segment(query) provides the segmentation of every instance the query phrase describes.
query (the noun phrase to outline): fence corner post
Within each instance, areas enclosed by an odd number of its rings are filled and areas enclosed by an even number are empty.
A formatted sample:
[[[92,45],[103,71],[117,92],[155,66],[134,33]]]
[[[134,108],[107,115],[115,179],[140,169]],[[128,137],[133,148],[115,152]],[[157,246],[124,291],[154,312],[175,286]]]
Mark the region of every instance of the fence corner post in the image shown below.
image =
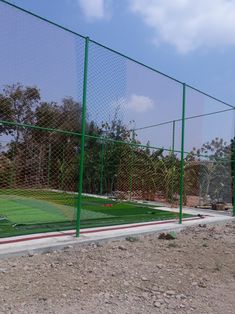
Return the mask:
[[[82,202],[83,180],[84,164],[85,146],[85,140],[86,122],[86,118],[87,96],[87,89],[88,67],[88,57],[89,41],[89,37],[86,37],[85,42],[84,66],[83,87],[83,91],[82,112],[82,122],[81,129],[82,127],[81,144],[80,156],[79,177],[78,193],[77,206],[77,210],[76,231],[76,237],[79,237],[80,233],[80,228],[81,208]]]
[[[180,194],[179,219],[179,223],[182,224],[183,205],[184,184],[184,149],[185,131],[185,113],[186,95],[186,85],[187,84],[183,83],[183,87],[182,106],[182,117],[181,136],[181,152],[180,171]]]
[[[232,212],[232,216],[235,217],[235,136],[234,136],[231,142],[231,167],[232,183],[232,208],[233,206]]]

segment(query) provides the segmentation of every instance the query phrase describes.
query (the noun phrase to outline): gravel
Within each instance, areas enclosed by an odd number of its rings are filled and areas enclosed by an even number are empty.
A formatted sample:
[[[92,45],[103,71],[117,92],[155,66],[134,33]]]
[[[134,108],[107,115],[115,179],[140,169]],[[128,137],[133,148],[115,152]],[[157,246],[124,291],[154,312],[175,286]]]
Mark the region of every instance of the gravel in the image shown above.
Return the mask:
[[[0,313],[52,313],[82,313],[87,314],[124,313],[168,313],[227,314],[235,311],[235,222],[230,223],[211,226],[193,227],[188,228],[178,234],[175,240],[158,239],[158,235],[142,236],[138,238],[92,244],[74,248],[70,246],[65,251],[55,251],[43,254],[31,254],[27,256],[10,258],[6,260],[0,260]]]

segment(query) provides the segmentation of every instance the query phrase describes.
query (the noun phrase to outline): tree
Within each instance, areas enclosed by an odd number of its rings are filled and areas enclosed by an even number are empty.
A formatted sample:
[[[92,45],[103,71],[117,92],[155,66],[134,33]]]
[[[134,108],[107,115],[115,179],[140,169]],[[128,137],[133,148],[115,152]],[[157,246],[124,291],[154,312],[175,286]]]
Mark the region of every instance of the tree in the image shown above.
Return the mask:
[[[198,149],[194,148],[191,153],[187,156],[185,170],[185,188],[188,194],[195,195],[199,195],[202,199],[204,203],[209,201],[213,202],[220,201],[229,201],[231,198],[231,190],[230,188],[231,184],[230,165],[231,145],[222,139],[216,138],[209,142],[203,144],[201,148]]]
[[[0,128],[0,132],[6,135],[10,135],[12,139],[11,143],[9,146],[8,154],[11,158],[12,163],[14,166],[11,172],[12,182],[14,182],[16,177],[21,176],[17,172],[21,171],[22,167],[22,161],[20,157],[21,150],[23,146],[24,139],[27,135],[29,133],[29,129],[23,127],[22,124],[34,124],[34,111],[38,105],[40,100],[40,95],[39,90],[35,87],[24,87],[20,84],[6,85],[0,95],[0,118],[3,122]]]
[[[118,117],[116,110],[113,118],[110,122],[103,121],[100,127],[91,121],[89,127],[88,135],[95,135],[95,138],[86,138],[85,157],[85,168],[84,185],[85,191],[98,193],[102,191],[102,193],[112,193],[118,189],[118,179],[120,167],[123,163],[126,150],[128,145],[124,143],[129,143],[132,141],[131,136],[131,132]]]

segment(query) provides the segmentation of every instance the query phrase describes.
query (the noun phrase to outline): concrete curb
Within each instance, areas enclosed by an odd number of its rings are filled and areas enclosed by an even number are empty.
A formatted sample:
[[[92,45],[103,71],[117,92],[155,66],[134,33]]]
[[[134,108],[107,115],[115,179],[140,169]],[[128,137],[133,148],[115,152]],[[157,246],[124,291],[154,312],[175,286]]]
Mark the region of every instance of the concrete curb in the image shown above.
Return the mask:
[[[179,232],[188,227],[192,226],[196,226],[200,224],[215,224],[224,223],[235,220],[235,218],[230,216],[218,214],[214,214],[210,216],[206,213],[207,216],[203,218],[195,220],[185,220],[181,226],[175,222],[164,223],[155,225],[145,224],[135,224],[134,228],[131,224],[129,228],[123,228],[116,226],[115,230],[105,230],[104,228],[100,232],[98,227],[91,233],[83,233],[78,239],[72,234],[69,235],[65,232],[61,232],[59,237],[56,237],[55,233],[51,233],[50,237],[30,240],[7,244],[0,244],[0,259],[16,256],[23,256],[27,255],[51,252],[57,250],[65,250],[71,247],[75,247],[92,243],[117,240],[123,239],[129,236],[138,236],[156,233],[169,232],[174,231]],[[71,229],[70,233],[74,233]],[[38,234],[39,238],[40,234]]]

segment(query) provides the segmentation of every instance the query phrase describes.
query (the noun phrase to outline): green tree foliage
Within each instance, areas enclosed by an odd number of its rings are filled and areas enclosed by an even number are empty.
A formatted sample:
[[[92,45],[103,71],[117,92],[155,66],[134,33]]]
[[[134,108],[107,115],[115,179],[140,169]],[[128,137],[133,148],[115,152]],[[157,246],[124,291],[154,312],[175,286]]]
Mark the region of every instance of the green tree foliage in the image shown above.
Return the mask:
[[[0,124],[0,135],[6,140],[7,145],[0,147],[0,186],[4,187],[45,188],[72,191],[76,191],[78,182],[80,157],[82,104],[69,97],[56,102],[42,101],[38,87],[25,87],[19,84],[14,85],[5,87],[0,94],[0,120],[6,122]],[[179,193],[180,161],[176,155],[163,149],[153,149],[149,142],[142,147],[134,130],[125,125],[122,120],[118,118],[118,108],[110,121],[95,122],[90,120],[88,115],[86,125],[85,158],[83,188],[83,192],[108,194],[117,193],[119,197],[128,198],[134,197],[149,200],[160,199],[173,203],[177,201]],[[186,157],[185,174],[185,195],[199,195],[205,198],[209,195],[214,200],[218,199],[229,200],[231,196],[231,182],[229,181],[231,168],[230,155],[232,144],[228,144],[221,139],[216,138],[210,142],[206,143],[199,149],[195,149]],[[207,159],[201,155],[208,155]]]
[[[203,202],[230,201],[231,199],[231,166],[230,162],[231,154],[231,144],[229,144],[222,139],[216,138],[209,142],[203,144],[201,148],[198,149],[194,148],[192,152],[187,157],[185,169],[185,187],[187,194],[198,195],[203,199]]]

